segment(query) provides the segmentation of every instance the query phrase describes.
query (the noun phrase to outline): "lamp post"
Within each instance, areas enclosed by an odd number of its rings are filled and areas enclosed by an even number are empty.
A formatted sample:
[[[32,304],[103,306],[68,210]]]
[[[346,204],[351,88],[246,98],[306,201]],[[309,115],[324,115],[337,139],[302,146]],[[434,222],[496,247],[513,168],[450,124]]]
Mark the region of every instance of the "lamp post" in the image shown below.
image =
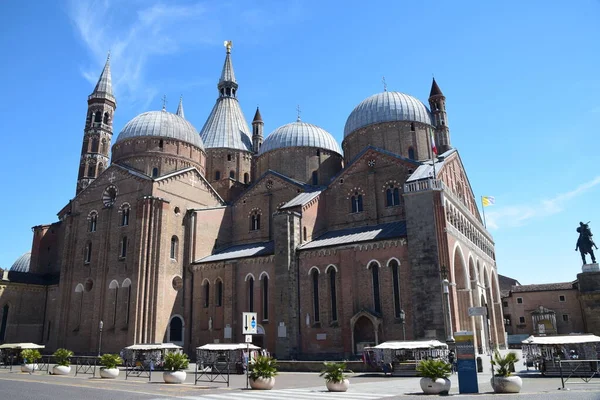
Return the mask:
[[[403,340],[406,340],[405,327],[405,319],[406,315],[404,310],[402,309],[400,309],[399,314],[399,319],[402,325],[403,336]]]
[[[100,320],[99,325],[99,335],[98,352],[98,357],[100,357],[101,353],[101,347],[102,337],[103,325],[104,325],[102,320]]]
[[[448,271],[446,267],[442,265],[440,273],[441,272],[443,291],[443,307],[445,308],[444,317],[446,323],[445,325],[447,330],[446,335],[447,337],[446,342],[454,342],[452,322],[450,302],[449,286],[453,284],[451,284],[448,279]]]

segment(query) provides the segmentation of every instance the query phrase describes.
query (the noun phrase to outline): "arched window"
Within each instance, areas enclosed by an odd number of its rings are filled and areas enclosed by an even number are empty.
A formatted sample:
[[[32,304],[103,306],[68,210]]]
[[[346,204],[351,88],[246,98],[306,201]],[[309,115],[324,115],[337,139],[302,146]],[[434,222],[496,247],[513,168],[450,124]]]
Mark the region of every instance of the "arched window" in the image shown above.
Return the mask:
[[[376,262],[372,262],[369,267],[371,271],[372,275],[373,296],[374,302],[374,311],[377,313],[381,313],[381,303],[379,287],[379,267]]]
[[[412,122],[410,124],[410,130],[414,132],[415,130],[415,124],[416,123]]]
[[[400,318],[401,314],[400,288],[399,287],[399,263],[395,260],[391,260],[389,264],[392,270],[393,288],[394,305],[395,313],[395,318]]]
[[[356,213],[364,211],[363,210],[363,199],[362,195],[357,192],[355,192],[353,196],[351,198],[351,205],[352,213]]]
[[[247,184],[249,183],[249,175],[250,174],[246,173],[244,175],[244,183]]]
[[[221,176],[220,171],[215,171],[215,180],[220,180]]]
[[[328,272],[329,278],[330,293],[331,317],[331,321],[337,321],[338,317],[337,312],[337,301],[336,278],[336,270],[334,267],[330,267]]]
[[[109,114],[107,111],[104,115],[104,124],[108,124],[109,122]]]
[[[228,154],[227,156],[227,160],[230,161],[232,160],[232,158],[231,154]]]
[[[250,216],[250,230],[253,231],[260,230],[260,219],[261,215],[259,211],[254,211]]]
[[[413,147],[411,147],[413,146],[409,147],[408,151],[408,155],[409,159],[415,160],[415,152]]]
[[[154,167],[152,170],[152,177],[154,178],[158,177],[159,171],[157,167]]]
[[[94,122],[98,123],[102,122],[102,112],[100,111],[96,111],[94,117]]]
[[[104,165],[103,163],[99,163],[98,166],[98,175],[102,174],[102,173],[105,169]]]
[[[92,247],[92,243],[90,242],[88,242],[85,249],[84,256],[84,262],[87,264],[91,262]]]
[[[269,319],[269,300],[268,302],[269,296],[269,279],[267,275],[268,274],[264,274],[261,281],[262,289],[262,319],[265,321]]]
[[[388,188],[387,190],[386,188],[386,206],[389,207],[395,206],[399,205],[400,201],[399,189],[392,184],[390,184]]]
[[[210,291],[210,284],[208,280],[206,280],[203,285],[204,297],[204,306],[205,308],[209,307]]]
[[[80,326],[82,318],[83,299],[84,289],[83,285],[80,283],[76,286],[75,291],[75,296],[74,300],[76,309],[75,315],[77,316],[77,322],[76,327],[78,328]]]
[[[94,212],[90,214],[89,221],[89,232],[96,232],[97,224],[97,213]]]
[[[112,299],[113,303],[113,311],[112,320],[113,326],[116,326],[117,309],[118,301],[118,282],[114,280],[109,284],[109,299]]]
[[[229,176],[231,179],[235,179],[235,171],[231,170],[229,174]]]
[[[129,320],[130,309],[131,299],[131,282],[128,278],[123,282],[122,286],[125,291],[125,296],[124,296],[126,312],[125,313],[125,325],[128,326]]]
[[[318,185],[318,173],[317,171],[313,171],[312,174],[312,185]]]
[[[7,324],[9,310],[9,306],[7,303],[2,309],[2,317],[0,325],[0,341],[4,341],[5,339],[6,334]]]
[[[161,150],[164,146],[164,140],[162,139],[160,139],[159,143],[159,147]]]
[[[303,227],[303,240],[306,241],[307,239],[307,228],[305,227]]]
[[[106,151],[107,143],[105,138],[104,137],[101,141],[100,151],[102,154],[106,154]]]
[[[91,163],[87,165],[89,166],[88,167],[87,176],[89,177],[93,177],[95,176],[96,166],[95,164]]]
[[[84,138],[82,146],[82,153],[86,153],[88,152],[89,144],[88,137]]]
[[[169,326],[169,342],[183,342],[183,322],[181,318],[175,315],[171,320]]]
[[[121,226],[128,226],[129,219],[130,207],[126,205],[122,209],[121,222]]]
[[[216,287],[215,294],[216,295],[215,302],[217,307],[221,307],[222,306],[223,298],[223,283],[219,278],[216,283]]]
[[[93,137],[92,140],[91,152],[93,153],[97,153],[99,148],[99,141],[98,137]]]
[[[178,252],[178,240],[177,236],[172,236],[171,241],[170,254],[170,258],[174,260],[178,259],[177,258]]]
[[[121,241],[120,246],[120,252],[119,257],[121,258],[125,258],[127,254],[127,238],[128,237],[124,236]]]
[[[315,268],[311,273],[313,293],[313,304],[314,322],[319,322],[320,320],[319,294],[319,271]]]
[[[254,312],[254,279],[251,275],[248,279],[248,308],[250,312]]]

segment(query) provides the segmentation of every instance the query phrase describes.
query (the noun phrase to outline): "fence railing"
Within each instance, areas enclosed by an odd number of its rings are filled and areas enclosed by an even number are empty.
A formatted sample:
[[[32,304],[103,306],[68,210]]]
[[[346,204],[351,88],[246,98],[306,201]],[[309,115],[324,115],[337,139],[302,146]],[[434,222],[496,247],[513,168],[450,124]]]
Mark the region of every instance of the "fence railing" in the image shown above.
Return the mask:
[[[133,361],[125,360],[125,376],[127,380],[130,377],[139,377],[148,378],[149,381],[151,381],[151,376],[154,369],[153,363],[146,363],[138,361]]]
[[[565,386],[571,378],[580,378],[584,383],[588,383],[595,377],[600,379],[600,360],[558,360],[559,371],[561,379],[562,389],[565,389]]]
[[[91,374],[95,377],[96,370],[99,360],[98,356],[77,356],[71,358],[71,362],[74,362],[75,366],[76,366],[75,371],[75,377],[79,374]]]

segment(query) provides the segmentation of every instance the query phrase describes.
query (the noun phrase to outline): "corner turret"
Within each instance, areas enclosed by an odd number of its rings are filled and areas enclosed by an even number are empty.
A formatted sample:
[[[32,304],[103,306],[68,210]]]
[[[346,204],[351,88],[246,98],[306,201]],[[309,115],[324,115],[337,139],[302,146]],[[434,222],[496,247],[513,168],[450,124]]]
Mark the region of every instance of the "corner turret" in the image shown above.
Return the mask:
[[[441,154],[452,148],[450,141],[450,137],[446,111],[445,102],[446,99],[434,78],[433,79],[430,92],[429,103],[433,117],[433,121],[435,128],[435,141],[437,145],[438,151]]]

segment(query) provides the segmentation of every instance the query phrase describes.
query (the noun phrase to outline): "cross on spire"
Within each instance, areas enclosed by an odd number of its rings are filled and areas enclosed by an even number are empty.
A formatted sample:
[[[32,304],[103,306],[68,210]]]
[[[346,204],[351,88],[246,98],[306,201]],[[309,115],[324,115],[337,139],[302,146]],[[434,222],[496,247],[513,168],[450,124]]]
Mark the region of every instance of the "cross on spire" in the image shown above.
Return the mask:
[[[385,76],[383,76],[382,79],[383,86],[384,90],[384,92],[387,91],[387,86],[385,78]]]
[[[301,121],[301,116],[300,118],[301,111],[300,107],[298,104],[296,108],[297,114],[297,120],[298,122]]]
[[[166,111],[167,99],[166,95],[163,95],[162,99],[161,99],[163,103],[162,111]]]

